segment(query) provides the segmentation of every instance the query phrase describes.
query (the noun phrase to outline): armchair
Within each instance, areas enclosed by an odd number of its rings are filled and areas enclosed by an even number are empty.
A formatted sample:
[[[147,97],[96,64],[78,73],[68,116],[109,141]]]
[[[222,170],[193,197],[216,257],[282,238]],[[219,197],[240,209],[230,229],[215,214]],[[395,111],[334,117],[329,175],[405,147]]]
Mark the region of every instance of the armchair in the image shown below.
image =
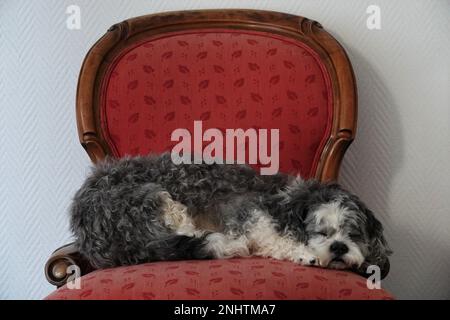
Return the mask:
[[[348,57],[337,41],[316,22],[299,16],[268,11],[232,9],[170,12],[137,17],[114,25],[88,52],[81,70],[78,85],[76,108],[79,139],[94,163],[108,156],[118,157],[168,151],[173,147],[169,134],[178,127],[192,130],[194,120],[201,120],[204,128],[276,128],[280,130],[280,170],[323,181],[336,180],[343,155],[355,136],[357,104],[355,79]],[[63,287],[51,294],[48,299],[68,298],[211,299],[243,298],[249,299],[348,298],[392,298],[383,290],[367,290],[364,278],[348,272],[303,267],[287,262],[256,258],[204,261],[161,262],[97,271],[70,244],[55,251],[45,266],[46,278],[59,288],[68,280],[67,266],[75,264],[81,268],[83,289],[73,290]]]

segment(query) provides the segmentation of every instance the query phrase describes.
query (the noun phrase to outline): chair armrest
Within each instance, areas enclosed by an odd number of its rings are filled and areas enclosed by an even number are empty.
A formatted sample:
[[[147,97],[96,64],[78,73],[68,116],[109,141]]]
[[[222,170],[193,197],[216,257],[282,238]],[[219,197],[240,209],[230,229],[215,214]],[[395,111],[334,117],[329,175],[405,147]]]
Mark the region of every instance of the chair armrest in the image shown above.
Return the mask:
[[[384,261],[384,265],[380,266],[380,280],[383,280],[388,274],[390,270],[390,263],[389,259],[387,259]],[[353,271],[362,276],[366,278],[368,278],[373,274],[371,273],[367,273],[367,270],[370,265],[370,264],[366,262],[359,268],[361,269],[353,270]]]
[[[55,250],[47,262],[45,266],[45,274],[48,281],[52,284],[58,287],[62,286],[66,283],[68,279],[71,274],[67,272],[67,268],[72,265],[77,265],[80,269],[80,277],[96,269],[90,265],[90,264],[78,251],[74,243],[70,243]]]

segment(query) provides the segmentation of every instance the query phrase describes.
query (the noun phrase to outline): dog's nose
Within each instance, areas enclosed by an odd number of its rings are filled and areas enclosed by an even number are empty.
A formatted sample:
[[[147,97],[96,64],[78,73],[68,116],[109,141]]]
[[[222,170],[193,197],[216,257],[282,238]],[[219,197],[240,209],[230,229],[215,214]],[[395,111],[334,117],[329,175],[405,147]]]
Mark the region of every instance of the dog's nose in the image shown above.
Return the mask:
[[[338,241],[334,241],[331,245],[330,247],[330,251],[338,256],[341,256],[347,253],[348,252],[348,248],[346,244],[342,242]]]

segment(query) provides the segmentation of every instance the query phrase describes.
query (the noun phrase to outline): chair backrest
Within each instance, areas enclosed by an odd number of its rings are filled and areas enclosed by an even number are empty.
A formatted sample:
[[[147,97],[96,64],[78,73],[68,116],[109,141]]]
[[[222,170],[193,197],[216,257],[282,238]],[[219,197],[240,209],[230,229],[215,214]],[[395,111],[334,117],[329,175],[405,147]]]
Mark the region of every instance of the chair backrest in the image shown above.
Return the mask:
[[[216,128],[225,134],[227,129],[279,129],[279,171],[301,174],[303,178],[315,178],[323,181],[336,179],[341,161],[346,149],[354,138],[356,125],[356,87],[351,65],[344,50],[335,39],[316,22],[297,16],[269,11],[247,10],[203,10],[172,12],[150,15],[130,19],[115,25],[91,48],[84,61],[79,80],[77,96],[77,120],[80,140],[94,162],[101,160],[107,155],[118,157],[170,151],[177,142],[171,140],[171,135],[177,128],[185,128],[194,135],[194,121],[201,121],[202,129]],[[260,161],[253,166],[262,166]],[[249,143],[244,145],[248,152]]]

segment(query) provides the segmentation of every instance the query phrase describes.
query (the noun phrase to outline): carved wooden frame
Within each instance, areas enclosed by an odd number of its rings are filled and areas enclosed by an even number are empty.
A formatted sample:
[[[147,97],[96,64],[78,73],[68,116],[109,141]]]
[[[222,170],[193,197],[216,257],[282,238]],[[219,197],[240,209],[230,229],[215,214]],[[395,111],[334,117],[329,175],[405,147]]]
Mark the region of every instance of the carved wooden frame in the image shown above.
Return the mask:
[[[269,32],[296,39],[304,43],[317,53],[330,75],[333,99],[333,121],[329,138],[324,147],[314,177],[321,181],[337,180],[341,162],[346,150],[355,137],[357,116],[357,96],[355,78],[351,64],[344,49],[319,23],[300,16],[270,11],[252,10],[226,9],[222,10],[202,10],[169,12],[142,16],[126,20],[111,27],[106,34],[95,43],[86,56],[81,69],[78,84],[76,104],[76,112],[79,140],[94,163],[113,154],[103,134],[100,119],[100,92],[103,77],[114,60],[126,48],[147,38],[170,32],[201,28],[222,28],[240,29]],[[74,247],[69,245],[55,251],[46,266],[46,276],[51,283],[59,286],[65,283],[68,276],[65,271],[67,266],[75,262],[83,267],[82,274],[93,270],[79,255]]]
[[[130,19],[112,26],[108,31],[91,49],[88,53],[81,69],[78,85],[76,108],[78,131],[80,140],[93,162],[97,162],[106,156],[112,154],[111,150],[102,132],[99,112],[101,83],[104,75],[117,56],[126,48],[144,39],[168,32],[179,31],[198,28],[222,28],[243,29],[270,32],[293,38],[305,43],[317,53],[324,64],[330,76],[333,94],[333,123],[330,135],[321,155],[315,175],[316,179],[323,181],[337,179],[341,161],[347,148],[354,138],[356,128],[357,106],[356,87],[353,71],[349,60],[342,46],[316,22],[305,18],[293,15],[268,11],[227,9],[229,10],[208,10],[172,12],[148,15]]]

